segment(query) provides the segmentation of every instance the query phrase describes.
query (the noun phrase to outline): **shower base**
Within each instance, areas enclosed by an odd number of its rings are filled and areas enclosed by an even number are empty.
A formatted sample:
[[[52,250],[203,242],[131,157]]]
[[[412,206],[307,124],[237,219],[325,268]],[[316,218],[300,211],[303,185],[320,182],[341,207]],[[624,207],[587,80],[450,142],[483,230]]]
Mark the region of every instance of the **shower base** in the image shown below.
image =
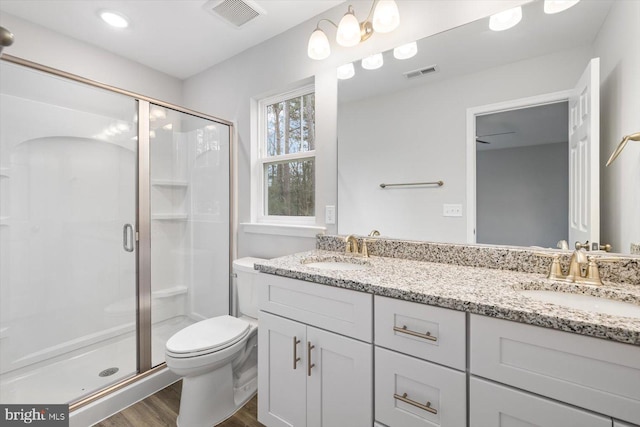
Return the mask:
[[[132,331],[125,334],[74,351],[47,361],[43,361],[0,376],[0,404],[52,404],[73,402],[136,374],[136,333]],[[179,316],[153,325],[152,352],[152,361],[156,364],[163,362],[166,342],[175,332],[195,322],[184,316]]]

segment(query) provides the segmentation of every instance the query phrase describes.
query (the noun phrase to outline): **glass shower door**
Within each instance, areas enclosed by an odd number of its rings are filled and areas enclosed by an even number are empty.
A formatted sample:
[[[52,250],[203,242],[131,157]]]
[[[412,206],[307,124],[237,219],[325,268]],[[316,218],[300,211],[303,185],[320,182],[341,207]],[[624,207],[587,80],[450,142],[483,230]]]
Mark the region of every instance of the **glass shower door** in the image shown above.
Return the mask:
[[[194,322],[227,313],[229,309],[229,174],[230,126],[160,106],[151,104],[149,108],[149,124],[151,240],[151,367],[164,362],[164,352],[167,339],[177,331]]]
[[[137,373],[136,344],[136,210],[137,146],[136,101],[129,97],[3,62],[0,70],[0,403],[69,403]]]

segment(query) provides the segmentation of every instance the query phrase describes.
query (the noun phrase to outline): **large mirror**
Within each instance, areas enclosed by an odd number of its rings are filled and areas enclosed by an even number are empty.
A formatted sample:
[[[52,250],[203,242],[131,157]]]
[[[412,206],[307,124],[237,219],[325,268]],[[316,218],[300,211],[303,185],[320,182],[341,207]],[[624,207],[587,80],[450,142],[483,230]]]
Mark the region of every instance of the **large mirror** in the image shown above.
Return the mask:
[[[573,233],[570,218],[592,222],[589,236],[601,243],[612,243],[616,252],[629,253],[633,243],[640,242],[639,230],[616,230],[627,206],[631,212],[633,202],[612,207],[611,192],[618,182],[638,180],[638,176],[607,179],[603,164],[622,135],[614,124],[619,122],[620,98],[629,88],[619,87],[625,80],[616,74],[630,73],[631,55],[639,43],[633,42],[625,48],[619,37],[633,1],[582,1],[562,13],[546,15],[541,1],[523,5],[522,20],[516,27],[500,32],[489,30],[489,17],[418,41],[416,56],[398,61],[392,51],[383,53],[384,65],[377,70],[364,70],[358,60],[354,65],[355,77],[339,81],[338,130],[338,233],[364,235],[377,228],[387,237],[443,242],[555,247],[559,241],[582,240]],[[577,126],[592,111],[591,125],[584,133],[576,132]],[[580,94],[593,89],[595,105],[586,105]],[[594,88],[586,89],[579,82],[593,73]],[[581,146],[584,135],[592,139],[593,153]],[[596,165],[589,165],[589,156],[601,156]],[[634,167],[615,172],[632,175]],[[578,160],[586,160],[586,166],[575,166]]]

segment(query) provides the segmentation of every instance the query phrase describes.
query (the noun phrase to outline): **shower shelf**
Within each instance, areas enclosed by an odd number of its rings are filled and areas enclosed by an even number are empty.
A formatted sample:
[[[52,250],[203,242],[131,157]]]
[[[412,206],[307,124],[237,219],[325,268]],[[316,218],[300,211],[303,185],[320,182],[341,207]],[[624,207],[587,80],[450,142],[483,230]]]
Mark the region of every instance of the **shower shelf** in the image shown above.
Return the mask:
[[[180,221],[187,220],[188,218],[188,214],[184,213],[160,213],[158,214],[153,214],[151,215],[151,219],[155,220],[168,221]]]
[[[5,178],[9,178],[10,176],[10,169],[6,167],[0,167],[0,177]]]
[[[0,218],[0,226],[8,226],[9,224],[9,217],[5,216],[1,217]]]
[[[186,294],[188,290],[186,286],[181,285],[177,285],[170,288],[152,291],[152,297],[161,299],[163,298],[167,298],[183,294]]]
[[[162,187],[185,187],[189,186],[187,181],[173,180],[152,180],[152,185]]]

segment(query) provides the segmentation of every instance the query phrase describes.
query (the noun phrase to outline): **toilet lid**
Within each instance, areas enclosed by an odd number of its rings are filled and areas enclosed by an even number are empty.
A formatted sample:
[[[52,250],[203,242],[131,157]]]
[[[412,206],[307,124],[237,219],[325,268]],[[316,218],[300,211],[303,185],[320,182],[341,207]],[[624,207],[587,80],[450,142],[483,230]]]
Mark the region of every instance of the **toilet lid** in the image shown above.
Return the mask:
[[[179,331],[170,338],[166,344],[166,349],[172,353],[181,354],[201,352],[206,350],[213,351],[226,347],[236,342],[248,333],[250,326],[246,321],[228,315],[224,315],[195,323]]]

